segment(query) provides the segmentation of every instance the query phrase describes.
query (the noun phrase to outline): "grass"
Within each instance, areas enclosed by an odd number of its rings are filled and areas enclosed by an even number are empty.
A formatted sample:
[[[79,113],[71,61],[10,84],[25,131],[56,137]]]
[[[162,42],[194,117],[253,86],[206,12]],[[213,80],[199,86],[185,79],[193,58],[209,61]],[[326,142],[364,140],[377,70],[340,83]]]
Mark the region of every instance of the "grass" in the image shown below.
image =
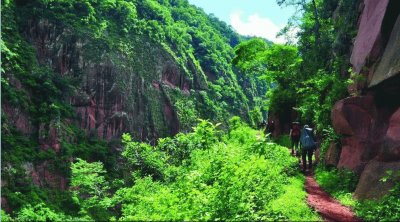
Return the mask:
[[[271,202],[270,206],[273,212],[282,215],[289,215],[286,219],[290,221],[320,221],[322,220],[318,214],[308,206],[305,200],[307,195],[304,188],[304,181],[305,179],[303,175],[299,174],[294,177],[290,178],[287,186],[285,187],[284,192],[279,198]]]

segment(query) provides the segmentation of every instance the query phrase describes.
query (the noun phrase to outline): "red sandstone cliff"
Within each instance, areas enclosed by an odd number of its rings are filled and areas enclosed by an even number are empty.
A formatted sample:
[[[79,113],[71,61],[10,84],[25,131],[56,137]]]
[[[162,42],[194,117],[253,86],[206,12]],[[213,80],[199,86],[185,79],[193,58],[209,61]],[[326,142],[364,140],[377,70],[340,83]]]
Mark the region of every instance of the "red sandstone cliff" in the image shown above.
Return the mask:
[[[358,34],[355,40],[351,58],[354,72],[363,76],[366,80],[362,83],[356,83],[348,89],[353,96],[339,101],[334,106],[331,116],[335,131],[343,136],[341,143],[340,158],[338,158],[337,167],[351,169],[361,175],[355,194],[356,198],[377,198],[388,192],[395,182],[400,180],[400,176],[385,183],[378,181],[389,171],[400,172],[400,16],[400,0],[364,0],[362,13],[360,18]],[[327,153],[334,153],[335,146],[331,146]]]

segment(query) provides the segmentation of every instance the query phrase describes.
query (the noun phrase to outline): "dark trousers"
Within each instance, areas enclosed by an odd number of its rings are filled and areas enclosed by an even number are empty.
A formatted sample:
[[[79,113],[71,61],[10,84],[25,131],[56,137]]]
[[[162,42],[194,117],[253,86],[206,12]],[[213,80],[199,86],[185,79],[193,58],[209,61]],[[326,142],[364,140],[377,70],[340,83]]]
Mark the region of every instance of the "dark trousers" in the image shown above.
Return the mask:
[[[291,137],[291,144],[292,154],[295,149],[297,154],[298,150],[298,149],[300,137]]]
[[[309,167],[310,170],[312,167],[312,161],[313,149],[302,149],[302,154],[303,168],[304,170],[308,168],[305,167],[307,166],[306,157],[308,157]]]

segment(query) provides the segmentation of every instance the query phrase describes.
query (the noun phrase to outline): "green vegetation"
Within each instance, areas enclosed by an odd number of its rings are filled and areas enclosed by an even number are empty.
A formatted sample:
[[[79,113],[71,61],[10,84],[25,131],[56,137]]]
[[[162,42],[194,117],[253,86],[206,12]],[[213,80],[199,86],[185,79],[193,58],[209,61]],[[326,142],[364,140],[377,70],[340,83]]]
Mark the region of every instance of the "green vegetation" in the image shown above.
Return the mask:
[[[356,187],[358,181],[358,177],[352,171],[344,169],[327,169],[320,165],[315,172],[315,176],[316,180],[321,187],[327,192],[331,194],[334,198],[339,200],[342,204],[354,207],[356,202],[352,197]]]
[[[254,77],[264,82],[263,86],[269,89],[266,97],[260,97],[266,102],[255,104],[265,110],[269,110],[270,114],[277,117],[282,125],[287,125],[296,119],[291,119],[293,111],[297,111],[301,122],[315,125],[319,134],[330,128],[330,111],[336,101],[347,96],[347,86],[350,75],[348,71],[348,63],[350,52],[351,39],[354,38],[357,19],[357,1],[344,0],[336,1],[325,0],[311,1],[283,1],[276,2],[285,6],[296,6],[299,14],[293,18],[280,34],[287,37],[295,26],[300,28],[297,34],[297,44],[279,45],[275,44],[271,45],[260,39],[251,39],[241,43],[235,47],[235,57],[232,62],[248,77]],[[332,19],[334,12],[336,19]],[[289,43],[294,41],[290,39]]]
[[[122,155],[130,162],[134,186],[119,189],[114,197],[117,204],[121,204],[122,212],[121,220],[215,220],[219,219],[236,220],[252,220],[269,219],[267,220],[306,218],[310,220],[319,219],[307,206],[304,201],[305,194],[302,190],[304,178],[296,173],[296,159],[289,156],[284,147],[256,140],[256,131],[236,121],[227,135],[218,130],[218,126],[202,120],[192,133],[178,135],[172,138],[161,139],[156,147],[151,147],[143,143],[131,142],[129,135],[124,135],[123,140],[125,149]]]
[[[110,206],[108,201],[97,201],[116,190],[123,179],[133,184],[133,179],[127,175],[129,163],[120,162],[120,141],[107,142],[98,138],[96,132],[86,132],[76,126],[77,115],[70,98],[83,98],[89,89],[84,89],[87,76],[77,62],[72,64],[71,70],[60,70],[71,61],[66,57],[60,68],[52,59],[60,52],[77,57],[70,49],[81,43],[81,57],[90,63],[100,64],[105,61],[102,55],[106,52],[107,61],[113,63],[117,71],[107,81],[114,82],[134,107],[137,99],[144,97],[151,113],[139,124],[148,128],[155,127],[161,136],[169,135],[169,130],[163,118],[163,106],[157,99],[161,96],[151,89],[140,94],[126,89],[125,82],[131,82],[134,72],[134,81],[149,84],[160,75],[154,67],[159,66],[153,57],[158,56],[167,63],[173,62],[190,86],[189,92],[183,92],[184,85],[178,85],[174,88],[162,86],[163,96],[170,101],[178,117],[181,132],[189,132],[196,123],[197,118],[207,118],[226,123],[231,116],[235,114],[250,122],[250,108],[248,103],[254,99],[245,96],[234,72],[231,63],[234,53],[232,48],[240,42],[239,36],[224,23],[189,4],[186,0],[162,1],[109,0],[105,1],[87,0],[68,0],[52,1],[42,0],[24,1],[6,0],[1,2],[2,28],[1,52],[2,56],[2,108],[6,107],[26,118],[27,125],[23,126],[29,133],[19,132],[16,128],[14,120],[2,111],[2,178],[5,185],[2,189],[2,196],[6,198],[12,217],[24,219],[30,217],[34,220],[75,220],[65,215],[73,215],[77,218],[108,218],[116,215],[114,210],[106,211]],[[61,186],[74,187],[72,177],[81,169],[71,162],[79,158],[87,162],[78,162],[86,168],[93,162],[100,161],[107,173],[103,175],[107,183],[102,194],[92,191],[60,190]],[[190,151],[182,150],[175,152],[174,147],[187,143],[188,137],[174,140],[167,138],[159,141],[164,151],[170,154],[169,158],[177,164],[189,155]],[[59,151],[54,150],[45,144],[51,135],[52,131],[56,129]],[[157,162],[149,166],[158,180],[165,176]],[[152,146],[143,146],[143,154],[152,156]],[[132,139],[143,139],[138,132],[132,132]],[[214,141],[204,140],[196,146],[202,146]],[[37,43],[34,38],[43,38],[48,42]],[[259,113],[253,111],[252,118],[260,119]],[[102,173],[93,167],[93,173]],[[53,217],[55,211],[61,219]],[[155,173],[161,171],[158,179]],[[153,55],[147,53],[150,48]],[[50,55],[44,56],[44,51]],[[47,38],[47,31],[51,32]]]
[[[397,221],[400,217],[400,202],[399,198],[400,192],[400,185],[398,184],[390,190],[389,194],[386,195],[379,200],[363,200],[358,202],[355,207],[356,212],[358,216],[368,221]]]
[[[191,114],[195,114],[202,118],[225,122],[233,115],[239,115],[247,121],[256,123],[260,118],[260,114],[251,110],[256,110],[254,101],[258,98],[252,94],[265,95],[265,89],[251,88],[252,93],[245,95],[242,88],[250,90],[243,82],[248,78],[239,78],[230,63],[234,55],[233,47],[239,43],[240,37],[224,23],[191,5],[185,0],[164,1],[148,0],[144,1],[118,0],[96,1],[92,0],[82,1],[69,0],[55,1],[36,0],[19,4],[15,1],[2,1],[3,28],[2,53],[4,60],[2,68],[2,99],[23,110],[36,123],[57,123],[66,118],[74,118],[69,99],[73,96],[79,98],[83,96],[81,86],[85,78],[85,70],[72,59],[59,67],[52,63],[45,62],[41,50],[48,50],[50,55],[54,57],[63,45],[78,45],[83,43],[82,39],[86,40],[80,55],[84,61],[105,62],[100,55],[106,53],[107,60],[111,61],[118,71],[112,79],[132,104],[137,102],[135,97],[142,96],[126,91],[125,82],[133,81],[125,74],[134,71],[137,81],[144,80],[149,83],[158,78],[158,71],[154,67],[159,66],[152,55],[143,54],[151,48],[153,54],[159,54],[166,62],[173,61],[183,76],[176,87],[181,89],[185,87],[192,89],[190,96],[182,96],[182,92],[177,93],[163,86],[163,91],[177,110],[180,105],[190,105],[193,112],[185,113],[180,112],[179,119],[184,132],[189,130],[194,124]],[[56,39],[49,39],[54,45],[43,45],[40,50],[31,42],[40,36],[26,36],[26,31],[33,28],[39,33],[44,28],[52,29],[52,35],[60,36]],[[153,115],[152,120],[160,132],[161,136],[167,136],[169,132],[160,114],[161,107],[158,101],[150,100],[149,105]],[[155,97],[154,93],[145,91],[145,97]],[[61,70],[71,62],[71,70]],[[188,86],[184,85],[183,80],[187,81]],[[139,134],[133,136],[139,139]]]
[[[8,111],[2,113],[2,196],[7,202],[7,209],[1,211],[2,220],[67,221],[112,220],[275,220],[293,221],[321,219],[305,203],[304,177],[297,172],[297,159],[290,156],[285,147],[290,145],[289,137],[284,136],[274,139],[275,143],[256,138],[258,132],[252,128],[258,125],[267,114],[278,118],[281,126],[287,126],[296,111],[300,122],[314,124],[318,134],[324,139],[321,148],[322,157],[331,141],[338,143],[340,139],[331,126],[330,111],[336,101],[347,96],[347,85],[353,81],[365,81],[348,70],[349,46],[355,35],[359,1],[347,0],[277,0],[280,5],[298,6],[299,12],[279,34],[289,38],[294,25],[300,28],[296,38],[285,45],[277,44],[258,38],[242,38],[223,22],[182,0],[35,0],[27,1],[5,0],[1,2],[2,22],[2,38],[0,42],[2,57],[1,78],[3,109]],[[104,73],[101,85],[112,84],[108,93],[116,91],[126,98],[128,107],[145,106],[145,110],[124,110],[136,114],[128,122],[136,128],[119,139],[108,141],[101,139],[95,131],[84,131],[78,127],[78,119],[72,100],[94,97],[98,89],[90,88],[87,82],[99,80],[80,67],[83,60],[87,66],[111,63],[113,71]],[[316,178],[323,188],[346,205],[353,207],[359,216],[367,220],[395,220],[400,218],[399,200],[400,186],[395,186],[388,195],[379,200],[356,201],[351,198],[358,178],[353,172],[342,170],[329,170],[319,166],[316,171]],[[50,148],[47,143],[56,130],[57,148]],[[6,113],[17,112],[22,120],[22,127]],[[60,54],[65,64],[56,65],[51,57]],[[165,75],[164,64],[169,64],[172,68]],[[172,124],[178,129],[170,130]],[[27,132],[17,131],[22,128]]]
[[[329,193],[343,204],[353,208],[357,216],[367,221],[396,221],[400,216],[400,204],[399,200],[400,190],[400,185],[398,184],[392,188],[388,194],[378,200],[356,200],[352,198],[359,178],[351,171],[343,169],[327,169],[320,166],[316,169],[315,176],[318,183]],[[381,183],[394,179],[389,170],[388,176],[381,179]]]
[[[160,138],[157,146],[153,147],[145,143],[134,142],[128,134],[123,135],[123,153],[126,176],[119,179],[109,178],[102,162],[90,162],[77,158],[71,165],[71,186],[66,194],[71,202],[62,209],[55,204],[39,197],[38,202],[32,200],[22,203],[20,208],[14,208],[12,216],[19,220],[102,220],[107,219],[130,220],[222,220],[316,220],[320,218],[305,204],[304,177],[297,172],[297,160],[289,155],[285,147],[257,139],[257,131],[243,124],[239,118],[233,118],[230,122],[228,134],[220,130],[220,125],[201,120],[191,133],[181,133],[171,138]],[[13,196],[18,193],[10,193],[8,197],[10,201],[14,201]]]

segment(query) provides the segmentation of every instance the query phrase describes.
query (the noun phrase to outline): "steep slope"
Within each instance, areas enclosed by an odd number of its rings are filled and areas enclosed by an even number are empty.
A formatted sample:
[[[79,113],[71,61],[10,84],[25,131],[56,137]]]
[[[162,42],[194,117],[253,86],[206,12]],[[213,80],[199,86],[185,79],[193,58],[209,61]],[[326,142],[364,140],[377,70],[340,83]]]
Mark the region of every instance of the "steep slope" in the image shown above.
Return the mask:
[[[124,176],[124,172],[118,154],[121,150],[120,141],[122,133],[130,133],[134,139],[155,144],[158,138],[174,135],[181,131],[189,131],[199,118],[208,119],[218,122],[224,122],[232,116],[237,114],[250,123],[249,111],[252,98],[245,95],[232,68],[233,48],[239,41],[239,36],[224,23],[182,0],[158,1],[113,0],[101,1],[62,0],[58,1],[36,0],[28,1],[2,1],[2,92],[2,184],[5,209],[17,209],[30,200],[45,199],[53,191],[47,188],[68,189],[71,162],[77,157],[90,161],[103,161],[111,178]],[[60,207],[63,202],[54,200]]]
[[[239,115],[248,119],[248,101],[238,84],[230,63],[233,55],[232,47],[239,42],[238,36],[225,25],[184,1],[152,1],[59,1],[55,2],[39,1],[20,1],[3,3],[4,25],[4,44],[9,51],[2,53],[6,61],[4,65],[4,109],[8,121],[19,130],[27,134],[39,133],[45,146],[58,147],[61,133],[53,126],[62,124],[66,118],[86,131],[105,139],[118,138],[124,132],[132,132],[138,140],[152,140],[162,136],[173,135],[190,127],[181,117],[188,110],[178,110],[175,104],[179,101],[184,104],[185,109],[191,109],[194,120],[198,117],[224,121],[228,116],[224,115],[226,110],[233,115]],[[47,93],[36,91],[35,86],[42,83],[37,79],[44,71],[53,77],[52,82],[60,93],[53,99],[64,106],[69,106],[70,115],[63,115],[53,101],[33,100],[33,93]],[[24,107],[21,102],[24,98],[30,105]],[[65,79],[64,83],[57,85],[58,79]],[[39,120],[43,115],[49,118],[45,121]],[[46,107],[36,107],[44,102]],[[54,112],[54,115],[48,116],[49,112]]]

